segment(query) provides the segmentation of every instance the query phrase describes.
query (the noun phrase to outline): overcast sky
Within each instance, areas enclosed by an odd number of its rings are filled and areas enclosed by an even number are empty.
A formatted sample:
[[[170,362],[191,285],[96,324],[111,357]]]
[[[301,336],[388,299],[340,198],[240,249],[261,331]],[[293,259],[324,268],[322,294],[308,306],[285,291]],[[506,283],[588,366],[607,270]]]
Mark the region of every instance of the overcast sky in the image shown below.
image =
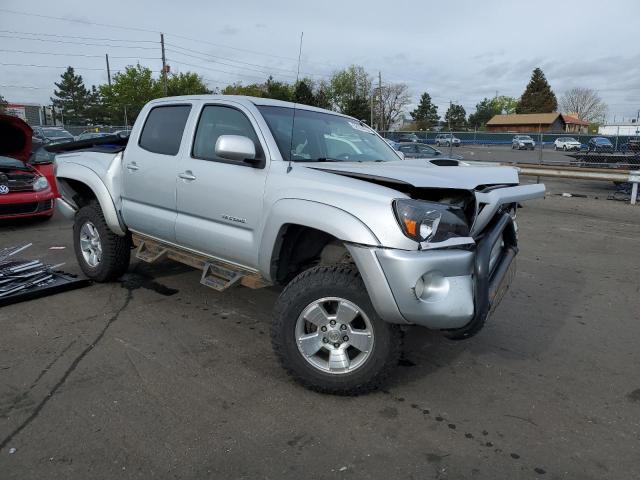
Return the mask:
[[[301,75],[319,80],[352,63],[363,65],[373,76],[382,71],[383,82],[402,82],[408,84],[414,103],[423,91],[429,91],[443,116],[450,100],[462,104],[470,114],[480,99],[498,94],[520,97],[535,66],[540,66],[558,97],[572,86],[596,88],[609,106],[609,120],[635,117],[640,109],[640,4],[637,0],[617,1],[460,1],[333,1],[254,0],[228,1],[185,0],[176,2],[110,0],[106,2],[23,0],[0,0],[0,93],[11,102],[49,103],[54,83],[67,65],[73,65],[88,85],[107,82],[104,53],[110,54],[112,74],[126,65],[138,62],[160,72],[159,32],[165,32],[168,62],[174,72],[191,70],[200,73],[213,88],[240,80],[246,83],[264,80],[268,73],[281,80],[294,81],[300,34],[304,30]],[[7,64],[40,65],[34,67]]]

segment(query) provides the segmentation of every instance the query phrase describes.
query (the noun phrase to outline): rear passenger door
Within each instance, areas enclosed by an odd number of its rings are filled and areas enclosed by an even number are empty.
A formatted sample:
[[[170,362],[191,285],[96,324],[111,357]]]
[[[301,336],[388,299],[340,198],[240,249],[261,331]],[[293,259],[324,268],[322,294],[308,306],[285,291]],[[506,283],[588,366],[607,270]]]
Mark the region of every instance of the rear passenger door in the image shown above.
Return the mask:
[[[177,191],[176,242],[180,245],[208,255],[249,267],[256,267],[258,263],[258,242],[256,235],[263,213],[262,206],[268,165],[260,131],[250,111],[241,106],[232,103],[204,104],[197,123],[190,154],[182,156]],[[218,157],[215,153],[216,142],[221,135],[238,135],[250,138],[255,144],[257,157],[263,160],[260,166],[255,167],[241,161],[234,161]]]
[[[126,224],[131,230],[171,242],[175,242],[176,200],[176,188],[178,169],[178,160],[181,153],[185,128],[192,105],[159,105],[149,111],[136,143],[129,142],[123,158],[122,170],[123,174],[122,213]]]

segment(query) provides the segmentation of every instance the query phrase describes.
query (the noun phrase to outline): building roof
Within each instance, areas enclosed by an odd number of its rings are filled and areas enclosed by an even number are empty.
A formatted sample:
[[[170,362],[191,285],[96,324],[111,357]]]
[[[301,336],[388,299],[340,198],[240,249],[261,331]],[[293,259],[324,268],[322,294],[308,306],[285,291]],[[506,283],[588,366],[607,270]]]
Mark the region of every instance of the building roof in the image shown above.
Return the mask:
[[[553,124],[560,115],[559,113],[555,112],[551,113],[520,114],[496,115],[486,123],[489,126],[512,125],[522,125],[545,124],[543,125]]]
[[[581,120],[578,118],[574,116],[565,114],[561,114],[561,115],[563,119],[566,124],[575,124],[585,126],[589,126],[589,122]]]

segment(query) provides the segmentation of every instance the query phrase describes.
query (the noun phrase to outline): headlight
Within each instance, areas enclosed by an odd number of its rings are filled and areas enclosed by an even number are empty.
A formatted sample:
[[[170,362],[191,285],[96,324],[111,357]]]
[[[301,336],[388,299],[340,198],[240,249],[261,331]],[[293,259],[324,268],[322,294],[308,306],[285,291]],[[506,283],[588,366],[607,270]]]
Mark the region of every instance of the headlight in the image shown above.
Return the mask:
[[[519,146],[524,146],[524,143],[523,142],[519,142]]]
[[[464,237],[469,236],[469,228],[462,208],[456,206],[420,200],[406,199],[396,199],[393,204],[394,212],[404,234],[416,242],[440,242],[455,237]]]
[[[44,190],[44,189],[48,188],[49,184],[49,183],[46,178],[47,177],[41,176],[35,181],[33,185],[33,189],[36,191]]]

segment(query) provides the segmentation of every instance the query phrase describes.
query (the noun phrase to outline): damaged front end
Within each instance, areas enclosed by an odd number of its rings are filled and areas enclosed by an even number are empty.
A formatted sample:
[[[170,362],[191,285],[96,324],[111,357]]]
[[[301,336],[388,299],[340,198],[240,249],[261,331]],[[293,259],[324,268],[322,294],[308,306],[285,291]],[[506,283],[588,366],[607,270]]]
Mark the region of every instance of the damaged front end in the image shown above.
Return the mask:
[[[393,201],[394,214],[399,227],[405,235],[417,243],[417,250],[408,250],[362,247],[351,247],[350,251],[359,268],[366,272],[364,281],[380,314],[398,323],[410,323],[444,331],[449,338],[462,339],[471,337],[481,329],[489,315],[498,306],[515,275],[515,260],[518,250],[515,214],[519,202],[544,196],[544,185],[531,185],[521,186],[516,183],[486,183],[470,188],[431,188],[396,182],[392,187],[406,196]],[[394,301],[397,311],[387,305],[390,301]],[[377,279],[376,269],[381,273]],[[381,178],[375,183],[384,183]]]

